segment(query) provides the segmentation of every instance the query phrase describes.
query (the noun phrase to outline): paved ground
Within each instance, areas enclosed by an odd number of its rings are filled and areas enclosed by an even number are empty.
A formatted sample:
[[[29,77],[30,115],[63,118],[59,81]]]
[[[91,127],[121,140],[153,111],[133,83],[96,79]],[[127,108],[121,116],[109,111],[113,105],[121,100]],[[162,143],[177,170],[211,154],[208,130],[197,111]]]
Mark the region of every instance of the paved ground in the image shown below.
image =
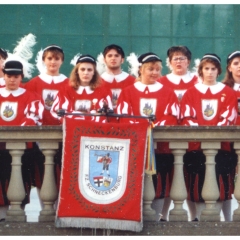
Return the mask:
[[[32,188],[30,198],[30,204],[27,204],[25,209],[27,217],[27,222],[38,222],[38,219],[39,213],[41,210],[39,199],[37,193],[36,188]],[[238,204],[235,198],[234,198],[232,202],[232,212],[236,209],[238,208]],[[187,211],[187,206],[185,202],[183,206]],[[174,208],[173,207],[173,204],[171,204],[170,209]],[[221,217],[223,222],[223,216],[221,212]]]

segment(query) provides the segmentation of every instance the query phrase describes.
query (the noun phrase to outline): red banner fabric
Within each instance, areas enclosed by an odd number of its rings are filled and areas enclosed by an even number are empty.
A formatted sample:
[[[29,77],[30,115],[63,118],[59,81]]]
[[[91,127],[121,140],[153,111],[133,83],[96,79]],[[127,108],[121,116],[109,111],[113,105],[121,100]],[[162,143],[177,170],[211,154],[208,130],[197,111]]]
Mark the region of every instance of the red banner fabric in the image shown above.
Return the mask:
[[[141,231],[143,226],[142,219],[142,204],[144,169],[146,154],[147,132],[148,122],[136,124],[118,123],[101,123],[65,118],[63,127],[64,132],[63,143],[63,157],[60,189],[59,196],[59,203],[57,211],[56,224],[57,227],[83,227],[109,229],[115,229],[137,231]]]

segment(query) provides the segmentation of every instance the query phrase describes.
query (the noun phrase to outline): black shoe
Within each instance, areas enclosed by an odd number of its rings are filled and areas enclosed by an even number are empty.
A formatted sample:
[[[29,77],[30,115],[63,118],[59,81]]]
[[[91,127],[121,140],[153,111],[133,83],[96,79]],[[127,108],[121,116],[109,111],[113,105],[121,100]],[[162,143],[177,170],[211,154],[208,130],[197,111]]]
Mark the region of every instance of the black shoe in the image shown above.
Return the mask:
[[[0,219],[0,222],[5,222],[5,218],[1,218],[3,219]]]
[[[160,221],[168,221],[166,220],[161,218]]]
[[[194,218],[196,219],[192,220],[192,222],[196,222],[199,221],[198,218]]]

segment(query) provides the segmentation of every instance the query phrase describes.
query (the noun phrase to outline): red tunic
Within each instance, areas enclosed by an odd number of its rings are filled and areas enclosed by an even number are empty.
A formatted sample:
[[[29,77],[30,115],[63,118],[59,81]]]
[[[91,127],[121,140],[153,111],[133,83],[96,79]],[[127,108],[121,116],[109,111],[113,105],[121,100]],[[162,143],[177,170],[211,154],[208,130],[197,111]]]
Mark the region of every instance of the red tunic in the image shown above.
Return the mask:
[[[0,89],[0,125],[5,126],[14,126],[37,125],[41,125],[42,123],[43,106],[40,97],[36,94],[26,90],[27,89],[19,88],[14,91],[9,91],[4,87]]]
[[[112,94],[112,100],[113,108],[115,111],[116,113],[116,108],[119,96],[122,90],[123,89],[128,86],[133,84],[135,82],[135,78],[127,73],[125,72],[120,73],[122,74],[116,75],[111,75],[106,72],[104,72],[101,76],[102,79],[104,84],[103,86],[108,89],[111,90]]]
[[[179,76],[172,73],[166,75],[160,78],[159,81],[161,83],[165,86],[172,89],[174,91],[178,98],[179,102],[180,102],[183,96],[187,89],[193,86],[198,82],[198,78],[195,74],[188,72],[186,73],[188,74],[181,76]]]
[[[177,118],[179,109],[178,106],[177,99],[173,91],[170,89],[157,82],[151,85],[146,85],[140,82],[135,82],[134,84],[124,89],[123,90],[119,98],[119,102],[117,108],[117,113],[122,114],[129,114],[139,116],[148,116],[152,114],[156,116],[156,120],[154,122],[155,126],[173,125],[177,125]],[[135,121],[136,122],[140,121],[137,118]]]
[[[238,103],[238,115],[236,123],[236,125],[240,125],[240,84],[236,83],[235,83],[233,87],[233,89],[235,92],[237,97]]]
[[[65,75],[61,74],[58,76],[52,76],[45,74],[39,74],[41,75],[35,77],[25,84],[24,87],[30,91],[36,92],[37,93],[41,96],[44,103],[43,121],[43,125],[59,125],[61,124],[55,117],[54,119],[50,113],[50,110],[54,100],[57,94],[60,90],[64,90],[68,85],[68,79]]]
[[[181,117],[184,121],[184,125],[221,126],[233,125],[235,123],[237,115],[237,100],[234,91],[230,88],[222,83],[218,83],[212,86],[208,86],[201,83],[198,83],[193,87],[187,90],[182,100],[182,108]]]
[[[76,90],[70,86],[67,86],[65,90],[59,92],[52,106],[51,113],[53,117],[61,121],[63,119],[56,114],[59,109],[63,109],[69,112],[82,113],[93,113],[93,114],[97,112],[97,110],[103,107],[104,101],[107,101],[108,105],[108,107],[112,109],[111,96],[111,92],[110,92],[106,89],[102,87],[99,87],[94,90],[95,91],[91,90],[89,86],[85,87],[81,86]],[[100,117],[94,117],[80,116],[76,118],[88,120],[100,121]],[[72,117],[70,114],[68,117]]]

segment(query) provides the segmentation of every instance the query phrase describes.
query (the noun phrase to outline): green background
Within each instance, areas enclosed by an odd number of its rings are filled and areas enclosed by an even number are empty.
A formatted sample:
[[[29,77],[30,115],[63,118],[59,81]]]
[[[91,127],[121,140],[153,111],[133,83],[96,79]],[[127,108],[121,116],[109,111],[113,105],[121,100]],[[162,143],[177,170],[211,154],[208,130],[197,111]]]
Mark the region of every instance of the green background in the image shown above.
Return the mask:
[[[30,61],[35,64],[35,58],[38,51],[50,44],[56,44],[61,46],[65,53],[65,60],[60,72],[68,76],[72,68],[70,62],[76,53],[90,54],[96,57],[101,52],[106,45],[114,43],[122,46],[127,56],[134,51],[137,55],[150,51],[157,53],[163,61],[164,68],[162,72],[165,74],[169,71],[165,65],[167,49],[173,45],[187,45],[192,52],[193,59],[200,58],[207,52],[218,54],[222,60],[223,72],[219,80],[224,76],[226,64],[226,58],[229,53],[236,50],[240,50],[240,5],[229,5],[225,4],[217,5],[201,5],[203,4],[191,5],[183,4],[181,5],[171,4],[148,5],[144,4],[136,5],[121,5],[117,4],[111,5],[106,4],[100,5],[76,5],[72,4],[68,5],[41,5],[37,4],[31,5],[1,5],[0,6],[0,47],[4,48],[12,52],[18,40],[29,33],[36,35],[37,43],[34,48],[34,56]],[[129,66],[125,63],[122,68],[127,71]],[[33,76],[39,74],[36,69]],[[194,64],[192,60],[192,67]]]

